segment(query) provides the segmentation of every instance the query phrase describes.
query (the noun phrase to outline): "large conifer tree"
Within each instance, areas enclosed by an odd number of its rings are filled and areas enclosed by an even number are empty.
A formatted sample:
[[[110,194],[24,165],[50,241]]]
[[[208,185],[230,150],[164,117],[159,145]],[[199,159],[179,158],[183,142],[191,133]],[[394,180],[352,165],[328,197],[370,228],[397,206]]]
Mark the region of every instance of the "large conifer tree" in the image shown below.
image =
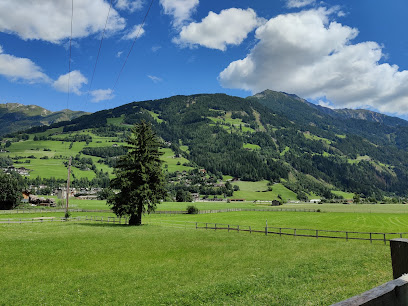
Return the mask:
[[[129,225],[141,225],[141,220],[142,216],[145,212],[149,213],[155,210],[156,206],[165,196],[165,184],[164,175],[162,170],[160,157],[163,153],[159,152],[160,143],[150,124],[143,121],[133,127],[131,135],[127,140],[128,146],[128,153],[120,158],[117,164],[115,171],[116,178],[111,181],[111,187],[121,191],[109,198],[108,204],[112,206],[113,212],[118,216],[129,216]]]

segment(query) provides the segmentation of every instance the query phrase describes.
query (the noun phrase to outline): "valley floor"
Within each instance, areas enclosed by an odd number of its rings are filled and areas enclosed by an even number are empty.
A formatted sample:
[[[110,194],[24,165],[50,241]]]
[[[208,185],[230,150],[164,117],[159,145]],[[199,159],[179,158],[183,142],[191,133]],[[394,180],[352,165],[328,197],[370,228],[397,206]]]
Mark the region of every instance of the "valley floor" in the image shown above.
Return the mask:
[[[344,206],[318,205],[323,212],[271,212],[249,211],[193,215],[156,215],[144,216],[142,227],[135,227],[97,222],[56,222],[9,224],[0,224],[0,259],[3,264],[2,269],[0,304],[212,304],[325,305],[340,301],[391,280],[392,273],[389,247],[379,242],[334,240],[259,234],[195,229],[194,222],[214,222],[263,228],[267,219],[269,226],[278,226],[338,230],[405,232],[408,224],[408,214],[381,211],[385,205],[372,205],[371,212],[329,212],[329,209],[339,209]],[[43,213],[26,214],[0,214],[0,221],[14,218],[61,217],[63,213]],[[106,218],[113,214],[97,212],[74,212],[73,216],[97,215]],[[405,210],[404,205],[388,207],[392,211]],[[168,202],[163,208],[181,208]]]

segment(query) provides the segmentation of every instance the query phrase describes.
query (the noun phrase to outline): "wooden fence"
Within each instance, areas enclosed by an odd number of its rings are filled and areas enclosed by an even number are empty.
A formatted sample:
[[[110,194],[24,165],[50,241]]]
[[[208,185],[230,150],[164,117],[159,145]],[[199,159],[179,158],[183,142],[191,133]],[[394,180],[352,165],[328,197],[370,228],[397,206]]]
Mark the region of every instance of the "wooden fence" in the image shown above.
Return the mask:
[[[319,229],[305,229],[282,227],[272,227],[266,226],[262,229],[249,226],[232,225],[216,223],[200,223],[196,222],[196,229],[205,229],[235,231],[237,232],[262,233],[266,235],[270,234],[282,236],[309,237],[318,239],[319,238],[344,239],[345,240],[364,240],[372,242],[375,241],[381,241],[385,244],[392,239],[399,238],[408,237],[408,232],[402,232],[398,233],[370,232],[346,231],[325,230]]]
[[[228,212],[251,211],[269,211],[274,212],[278,211],[297,212],[315,212],[318,210],[312,209],[307,209],[285,208],[272,208],[268,209],[250,208],[226,208],[228,209],[208,210],[199,210],[198,214],[204,214],[217,213]],[[59,208],[54,209],[46,208],[43,209],[39,208],[29,208],[25,209],[5,210],[0,210],[0,214],[13,214],[42,213],[46,213],[65,212],[65,209]],[[174,215],[183,214],[187,214],[187,211],[170,211],[159,210],[152,213],[155,214],[165,214]],[[106,213],[113,212],[110,210],[101,210],[79,209],[69,209],[70,212],[95,212]]]
[[[399,238],[408,238],[408,232],[391,233],[393,232],[369,232],[347,231],[342,231],[315,229],[306,229],[283,227],[274,227],[266,226],[263,228],[259,227],[214,223],[210,223],[186,221],[164,220],[160,218],[153,220],[149,220],[148,224],[158,224],[170,227],[195,229],[220,230],[235,232],[260,233],[267,235],[272,235],[317,238],[325,238],[349,240],[363,240],[372,242],[379,241],[386,243],[392,239]],[[78,221],[88,221],[117,224],[128,224],[128,218],[96,216],[79,216],[77,217],[71,217],[67,219],[63,217],[47,217],[25,218],[18,218],[0,219],[0,224],[32,223],[55,222]]]

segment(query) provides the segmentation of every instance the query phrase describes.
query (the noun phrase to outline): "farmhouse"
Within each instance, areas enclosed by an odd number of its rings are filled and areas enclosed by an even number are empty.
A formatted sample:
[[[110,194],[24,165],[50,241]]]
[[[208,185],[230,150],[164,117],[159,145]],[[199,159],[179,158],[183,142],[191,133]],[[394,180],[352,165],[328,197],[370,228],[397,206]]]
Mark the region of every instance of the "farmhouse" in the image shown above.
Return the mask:
[[[321,199],[312,199],[311,198],[310,203],[320,203],[321,201]]]

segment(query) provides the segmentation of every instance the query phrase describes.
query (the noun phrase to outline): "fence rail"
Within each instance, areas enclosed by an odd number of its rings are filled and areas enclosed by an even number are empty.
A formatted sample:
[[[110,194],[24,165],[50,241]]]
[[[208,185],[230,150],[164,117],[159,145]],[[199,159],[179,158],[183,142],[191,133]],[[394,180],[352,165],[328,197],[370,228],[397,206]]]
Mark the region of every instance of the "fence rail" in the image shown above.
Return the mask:
[[[210,223],[187,221],[164,220],[160,218],[155,220],[149,220],[148,224],[158,224],[170,227],[190,229],[223,230],[228,231],[256,233],[261,233],[266,235],[273,234],[271,235],[317,238],[341,239],[346,240],[363,240],[372,242],[379,241],[386,243],[392,239],[399,238],[408,238],[408,232],[370,232],[348,231],[329,230],[319,229],[307,229],[283,227],[272,227],[266,226],[263,228],[259,227],[236,225],[217,223]],[[128,218],[96,216],[79,216],[77,217],[71,217],[67,219],[63,217],[47,217],[25,218],[16,218],[0,219],[0,224],[36,223],[51,222],[82,221],[88,221],[117,224],[128,224]]]
[[[284,236],[290,236],[318,238],[325,238],[351,240],[364,240],[372,242],[375,241],[381,241],[385,244],[392,239],[399,238],[408,237],[408,233],[404,232],[394,233],[390,232],[386,233],[382,232],[369,232],[347,231],[326,230],[318,229],[305,229],[282,227],[270,227],[266,226],[262,229],[249,226],[232,225],[216,223],[200,223],[196,222],[196,229],[206,229],[234,231],[241,232],[239,231],[254,233],[262,233],[266,235],[270,234]]]

